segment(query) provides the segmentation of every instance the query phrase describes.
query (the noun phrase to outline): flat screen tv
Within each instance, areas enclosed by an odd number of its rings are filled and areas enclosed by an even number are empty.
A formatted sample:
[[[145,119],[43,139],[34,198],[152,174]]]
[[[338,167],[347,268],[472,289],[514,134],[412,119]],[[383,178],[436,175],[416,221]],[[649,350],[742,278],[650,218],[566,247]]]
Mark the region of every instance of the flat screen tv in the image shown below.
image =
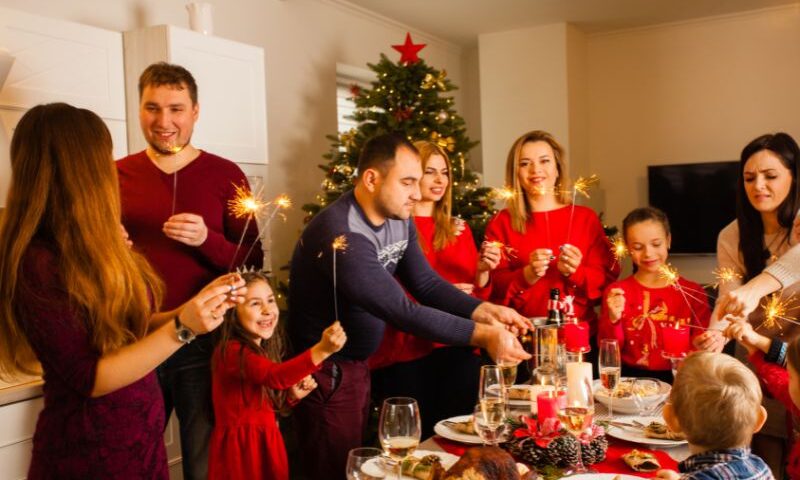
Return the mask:
[[[662,165],[648,166],[648,184],[649,204],[664,211],[669,218],[672,234],[671,254],[712,254],[716,252],[717,235],[722,228],[735,219],[736,185],[739,173],[739,161]]]

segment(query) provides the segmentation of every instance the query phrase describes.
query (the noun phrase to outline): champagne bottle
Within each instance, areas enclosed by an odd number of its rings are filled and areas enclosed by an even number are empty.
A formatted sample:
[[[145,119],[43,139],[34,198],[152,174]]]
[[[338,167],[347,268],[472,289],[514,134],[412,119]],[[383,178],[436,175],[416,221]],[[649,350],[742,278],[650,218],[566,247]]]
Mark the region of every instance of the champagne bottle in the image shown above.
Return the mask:
[[[560,308],[560,291],[557,287],[550,290],[550,298],[548,304],[548,324],[561,326],[562,322],[562,316]]]

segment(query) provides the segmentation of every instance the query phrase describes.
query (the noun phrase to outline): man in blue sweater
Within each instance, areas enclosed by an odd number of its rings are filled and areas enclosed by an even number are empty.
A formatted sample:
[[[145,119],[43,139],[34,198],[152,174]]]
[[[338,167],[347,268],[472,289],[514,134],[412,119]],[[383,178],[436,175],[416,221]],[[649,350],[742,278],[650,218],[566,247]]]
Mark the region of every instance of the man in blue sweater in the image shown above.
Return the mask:
[[[481,301],[460,291],[433,272],[419,246],[414,222],[409,219],[414,205],[420,198],[419,182],[422,172],[419,154],[407,139],[397,133],[373,137],[366,143],[359,159],[359,176],[354,190],[346,193],[313,219],[304,231],[295,249],[291,262],[288,329],[295,351],[303,351],[318,341],[323,330],[335,320],[333,295],[337,295],[340,320],[349,338],[344,348],[324,363],[315,378],[319,387],[301,402],[295,410],[301,451],[313,455],[314,461],[309,463],[309,478],[344,478],[347,451],[360,446],[369,402],[370,374],[366,359],[378,349],[387,322],[399,329],[437,342],[455,345],[473,345],[486,349],[494,359],[518,362],[529,358],[513,334],[527,328],[528,322],[512,309]],[[333,284],[333,240],[343,235],[348,247],[336,253],[336,293]],[[419,303],[410,301],[405,288]]]

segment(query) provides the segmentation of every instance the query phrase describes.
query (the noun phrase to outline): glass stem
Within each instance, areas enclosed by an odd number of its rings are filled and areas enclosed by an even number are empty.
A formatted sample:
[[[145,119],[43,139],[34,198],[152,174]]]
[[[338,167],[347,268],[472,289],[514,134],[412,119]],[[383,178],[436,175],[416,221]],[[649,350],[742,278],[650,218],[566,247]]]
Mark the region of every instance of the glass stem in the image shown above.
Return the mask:
[[[577,436],[576,435],[577,445],[578,445],[577,450],[578,454],[578,458],[576,466],[576,470],[577,472],[581,472],[585,471],[585,467],[582,460],[582,443],[579,437]]]
[[[609,417],[613,418],[613,402],[614,392],[615,391],[611,390],[609,392]]]
[[[397,474],[396,478],[397,480],[401,480],[402,474],[402,468],[403,460],[397,461],[397,469],[396,474]]]

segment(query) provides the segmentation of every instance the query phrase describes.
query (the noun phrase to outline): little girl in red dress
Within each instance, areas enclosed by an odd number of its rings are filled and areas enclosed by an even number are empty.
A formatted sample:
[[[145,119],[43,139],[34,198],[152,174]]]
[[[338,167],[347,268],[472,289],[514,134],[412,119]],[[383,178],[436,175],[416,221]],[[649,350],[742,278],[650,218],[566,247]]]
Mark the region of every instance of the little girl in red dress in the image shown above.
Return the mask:
[[[275,414],[296,403],[317,386],[311,375],[325,359],[342,348],[347,338],[338,320],[325,330],[320,341],[308,350],[282,364],[285,343],[283,330],[278,328],[279,312],[274,295],[266,277],[259,273],[242,274],[248,288],[244,303],[229,311],[220,330],[220,339],[212,360],[212,394],[215,417],[215,425],[209,445],[209,478],[283,480],[289,478],[288,463],[284,444]]]

